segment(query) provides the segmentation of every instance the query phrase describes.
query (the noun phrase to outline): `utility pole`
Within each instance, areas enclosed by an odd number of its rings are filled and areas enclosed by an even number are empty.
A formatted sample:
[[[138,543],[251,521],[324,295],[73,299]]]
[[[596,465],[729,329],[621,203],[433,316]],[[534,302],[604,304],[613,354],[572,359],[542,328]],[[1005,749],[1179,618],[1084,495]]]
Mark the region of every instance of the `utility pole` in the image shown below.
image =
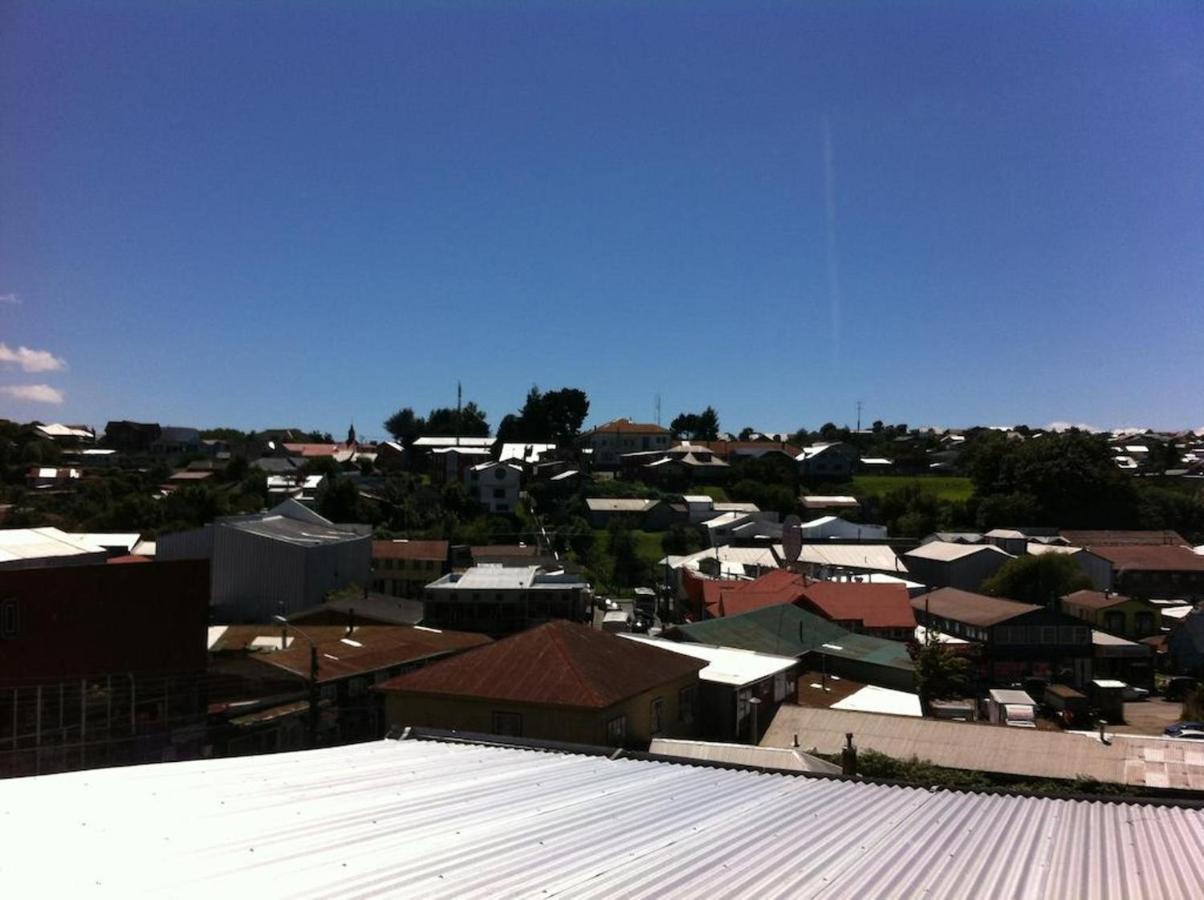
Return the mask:
[[[658,428],[661,424],[661,396],[659,392],[655,396],[655,421]]]
[[[861,430],[861,415],[863,404],[861,400],[856,400],[857,420],[857,425],[856,429],[859,434]]]
[[[459,379],[457,385],[456,443],[457,448],[460,444],[460,436],[462,421],[462,414],[461,410],[462,404],[462,385]]]

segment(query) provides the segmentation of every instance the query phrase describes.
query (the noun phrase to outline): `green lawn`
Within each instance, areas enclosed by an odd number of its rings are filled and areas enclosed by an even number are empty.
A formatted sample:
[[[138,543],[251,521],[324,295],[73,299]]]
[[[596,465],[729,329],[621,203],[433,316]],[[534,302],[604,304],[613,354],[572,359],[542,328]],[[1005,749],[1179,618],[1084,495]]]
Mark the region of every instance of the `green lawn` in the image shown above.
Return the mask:
[[[730,501],[724,488],[720,486],[696,486],[682,493],[704,495],[711,497],[716,502],[722,503]]]
[[[893,490],[912,484],[918,485],[921,489],[935,493],[938,498],[953,501],[963,501],[968,499],[973,491],[973,485],[969,478],[960,476],[930,475],[909,476],[903,475],[856,475],[853,479],[854,494],[858,496],[873,494],[883,495]]]

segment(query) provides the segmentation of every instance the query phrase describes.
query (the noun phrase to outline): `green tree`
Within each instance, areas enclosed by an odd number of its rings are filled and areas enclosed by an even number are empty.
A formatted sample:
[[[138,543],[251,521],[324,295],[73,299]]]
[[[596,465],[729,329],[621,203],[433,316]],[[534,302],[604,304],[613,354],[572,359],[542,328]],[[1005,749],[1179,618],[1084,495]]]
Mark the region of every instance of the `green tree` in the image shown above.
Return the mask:
[[[425,421],[416,416],[412,408],[406,407],[399,410],[384,421],[385,430],[396,440],[401,442],[407,447],[422,434],[425,427]]]
[[[926,711],[933,700],[950,699],[965,696],[968,691],[968,664],[966,660],[950,651],[946,646],[938,641],[930,639],[920,644],[912,644],[909,648],[913,661],[917,692]]]
[[[720,426],[718,415],[712,406],[708,406],[700,413],[683,413],[674,418],[670,424],[670,429],[676,437],[692,440],[699,440],[708,441],[717,439]]]
[[[1067,555],[1055,553],[1020,556],[1008,562],[982,584],[980,590],[988,595],[1006,598],[1022,602],[1050,606],[1059,598],[1078,590],[1090,589],[1092,584],[1090,579],[1074,559]]]
[[[318,512],[330,521],[338,523],[354,523],[362,520],[363,514],[361,507],[359,491],[355,483],[348,479],[335,476],[327,478],[318,492],[317,499]]]
[[[554,442],[560,445],[571,444],[578,434],[589,410],[589,401],[584,391],[567,387],[541,394],[537,386],[532,386],[519,413],[507,415],[499,425],[497,438],[505,442]]]
[[[608,539],[607,544],[609,553],[612,559],[612,582],[616,587],[629,588],[643,584],[647,579],[646,566],[639,556],[634,536],[627,524],[619,517],[610,522],[607,532]]]

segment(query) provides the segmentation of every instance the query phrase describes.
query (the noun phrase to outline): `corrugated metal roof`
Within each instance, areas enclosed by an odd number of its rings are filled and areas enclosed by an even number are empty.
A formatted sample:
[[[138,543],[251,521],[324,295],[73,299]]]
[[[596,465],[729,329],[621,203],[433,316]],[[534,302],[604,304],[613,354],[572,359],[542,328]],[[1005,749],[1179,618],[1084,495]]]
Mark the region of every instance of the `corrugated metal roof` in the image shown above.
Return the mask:
[[[744,649],[687,642],[678,642],[632,634],[619,634],[623,638],[639,642],[661,649],[705,660],[708,664],[699,674],[700,680],[738,686],[747,685],[793,668],[797,663],[796,658],[766,654]]]
[[[1204,812],[1186,808],[933,791],[802,775],[771,774],[682,764],[423,741],[383,741],[318,751],[99,770],[0,782],[0,808],[17,824],[0,860],[0,879],[14,895],[59,895],[103,891],[112,895],[467,898],[508,896],[637,897],[1193,897],[1204,879]]]
[[[780,708],[762,742],[766,746],[791,747],[796,734],[802,747],[825,753],[839,752],[847,733],[854,733],[857,746],[900,759],[918,758],[943,767],[976,770],[1023,777],[1072,780],[1083,777],[1111,783],[1185,790],[1204,790],[1204,747],[1190,740],[1111,734],[1109,744],[1103,744],[1093,732],[1067,733],[1004,727],[980,722],[967,723],[860,712],[784,705]]]

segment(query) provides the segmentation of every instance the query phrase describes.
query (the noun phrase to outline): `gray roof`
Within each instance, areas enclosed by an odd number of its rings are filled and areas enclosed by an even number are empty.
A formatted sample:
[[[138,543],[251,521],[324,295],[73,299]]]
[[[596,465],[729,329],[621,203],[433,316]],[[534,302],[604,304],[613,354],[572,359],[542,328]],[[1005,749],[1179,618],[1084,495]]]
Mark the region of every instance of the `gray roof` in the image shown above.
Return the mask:
[[[247,533],[300,546],[313,546],[334,544],[356,540],[366,540],[368,535],[348,527],[332,524],[325,525],[302,521],[281,515],[267,515],[247,520],[220,521],[219,524]]]
[[[13,895],[68,896],[102,889],[114,896],[396,896],[443,898],[500,896],[619,897],[1193,897],[1204,882],[1204,811],[1182,807],[1065,800],[933,790],[853,782],[828,776],[772,774],[676,763],[427,740],[381,741],[312,751],[106,769],[0,781],[0,805],[15,823],[0,868],[5,886]],[[46,865],[49,847],[70,865]]]
[[[650,499],[619,498],[586,498],[586,505],[591,512],[644,513],[661,501]]]
[[[927,559],[945,562],[951,562],[978,553],[995,553],[1011,558],[1009,554],[992,544],[971,544],[949,543],[942,541],[933,541],[922,545],[904,554],[905,558]]]
[[[1191,741],[1126,735],[1111,735],[1109,744],[1102,744],[1093,733],[1066,733],[992,725],[783,705],[778,711],[761,744],[790,748],[797,733],[802,749],[834,754],[844,745],[846,733],[853,733],[856,745],[862,750],[871,749],[898,759],[917,757],[943,767],[976,770],[1015,776],[1072,780],[1082,777],[1143,787],[1204,791],[1204,752]]]

